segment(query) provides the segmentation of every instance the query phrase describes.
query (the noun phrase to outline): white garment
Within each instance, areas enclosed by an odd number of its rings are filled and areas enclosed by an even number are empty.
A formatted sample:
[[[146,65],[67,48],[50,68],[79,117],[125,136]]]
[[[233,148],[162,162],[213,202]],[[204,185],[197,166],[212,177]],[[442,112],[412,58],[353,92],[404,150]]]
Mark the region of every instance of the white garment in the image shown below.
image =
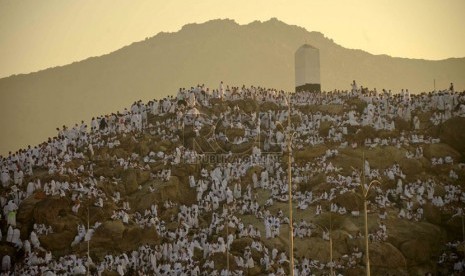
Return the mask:
[[[3,255],[2,262],[2,271],[10,271],[11,267],[11,259],[9,255],[5,255],[4,257]]]

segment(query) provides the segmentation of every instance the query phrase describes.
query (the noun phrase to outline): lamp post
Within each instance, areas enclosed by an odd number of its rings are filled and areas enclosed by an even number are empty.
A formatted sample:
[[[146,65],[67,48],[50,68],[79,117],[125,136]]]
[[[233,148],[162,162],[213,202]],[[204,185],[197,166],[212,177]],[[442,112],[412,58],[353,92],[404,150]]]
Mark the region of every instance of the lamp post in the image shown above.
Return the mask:
[[[462,230],[462,246],[464,246],[465,244],[465,228],[464,215],[465,215],[464,213],[464,209],[462,208],[460,208],[458,212],[459,212],[461,218]],[[464,250],[465,252],[465,249],[463,249]]]
[[[87,246],[87,275],[90,275],[90,237],[88,237]],[[90,222],[89,205],[89,201],[87,201],[87,231],[86,236],[89,235],[90,226]]]
[[[291,95],[289,94],[287,99],[288,109],[288,117],[287,136],[287,140],[288,162],[288,179],[289,213],[289,241],[290,239],[289,252],[290,259],[289,266],[289,275],[294,276],[294,256],[293,252],[294,248],[293,231],[293,221],[292,198],[292,177],[291,173],[292,151],[292,140],[295,133],[294,131],[291,135]]]
[[[226,240],[225,238],[226,246],[226,255],[227,271],[227,275],[229,276],[229,207],[227,210],[227,215],[225,220],[226,228]]]
[[[286,132],[287,143],[288,161],[287,175],[288,181],[288,193],[289,215],[289,260],[290,258],[289,265],[289,275],[294,276],[294,256],[293,251],[294,247],[293,230],[293,220],[292,197],[292,177],[291,173],[292,157],[292,141],[296,132],[292,131],[291,124],[291,97],[290,92],[285,99],[287,103],[288,107],[288,124]],[[279,122],[277,122],[277,125],[281,125],[284,130],[284,126]]]
[[[366,264],[367,262],[366,271],[366,275],[369,276],[371,275],[370,268],[369,249],[368,230],[367,206],[367,198],[369,190],[373,184],[382,184],[378,181],[376,180],[372,180],[374,181],[371,181],[367,188],[365,190],[364,184],[362,184],[362,189],[364,204],[364,212],[365,218],[364,216],[365,224],[365,239],[366,259]]]
[[[465,245],[465,227],[464,216],[465,214],[463,208],[459,208],[458,210],[457,208],[457,213],[453,215],[451,219],[457,216],[459,216],[461,217],[462,231],[462,243],[464,243]]]
[[[333,265],[333,254],[332,235],[332,227],[331,216],[331,212],[330,215],[330,227],[328,231],[328,228],[319,224],[315,223],[313,223],[323,231],[325,232],[329,232],[329,236],[330,262],[331,263],[330,270],[330,276],[334,276],[335,275]]]
[[[293,236],[293,220],[292,199],[292,191],[291,170],[291,143],[289,138],[288,145],[288,177],[289,207],[289,226],[290,252],[290,265],[289,263],[290,275],[293,276],[294,274],[294,256],[293,251],[294,247]]]
[[[459,211],[460,217],[461,215],[462,231],[462,243],[465,243],[465,229],[464,214],[465,216],[463,208],[460,208]]]
[[[287,103],[288,107],[288,124],[286,132],[287,140],[288,164],[287,172],[288,180],[288,194],[289,200],[288,198],[289,210],[289,260],[290,258],[289,265],[289,275],[294,276],[294,254],[293,249],[294,249],[293,226],[293,220],[292,197],[292,177],[291,173],[292,157],[292,141],[296,132],[292,131],[291,124],[291,97],[290,92],[285,99]],[[281,125],[284,129],[283,125],[278,121],[277,124]]]
[[[365,240],[366,262],[366,275],[369,276],[371,275],[370,267],[369,250],[368,229],[367,205],[367,200],[368,194],[370,189],[373,184],[382,184],[377,180],[372,180],[366,188],[365,185],[365,161],[364,152],[363,154],[362,174],[361,185],[361,189],[364,205],[364,216]]]
[[[330,276],[334,276],[335,274],[333,268],[333,254],[332,237],[332,213],[330,208],[330,214],[329,212],[330,218],[330,223],[329,234],[330,252],[330,260],[331,264],[330,271]],[[332,199],[330,199],[331,204],[332,203]]]

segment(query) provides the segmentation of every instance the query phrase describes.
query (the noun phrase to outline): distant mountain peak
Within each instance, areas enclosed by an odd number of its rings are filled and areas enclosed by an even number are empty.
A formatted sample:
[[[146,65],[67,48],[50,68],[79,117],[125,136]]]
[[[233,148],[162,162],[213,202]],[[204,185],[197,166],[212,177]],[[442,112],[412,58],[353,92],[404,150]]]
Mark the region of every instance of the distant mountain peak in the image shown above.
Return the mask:
[[[277,24],[281,24],[288,25],[288,24],[282,21],[275,17],[271,17],[269,20],[262,22],[264,23]]]
[[[244,25],[245,26],[263,25],[268,26],[275,26],[280,25],[288,27],[293,25],[290,25],[282,21],[275,17],[271,17],[270,19],[262,21],[260,20],[256,20]]]
[[[206,21],[202,23],[189,23],[184,25],[181,29],[182,30],[188,29],[193,27],[204,26],[228,26],[226,25],[232,26],[236,25],[235,26],[239,25],[235,20],[227,18],[223,18],[225,19],[214,19]]]

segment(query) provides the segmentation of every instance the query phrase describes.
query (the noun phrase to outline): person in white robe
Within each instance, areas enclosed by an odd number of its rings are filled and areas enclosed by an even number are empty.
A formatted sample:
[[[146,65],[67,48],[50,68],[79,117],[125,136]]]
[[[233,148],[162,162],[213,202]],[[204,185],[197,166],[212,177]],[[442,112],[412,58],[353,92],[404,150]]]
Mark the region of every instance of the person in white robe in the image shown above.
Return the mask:
[[[27,188],[26,193],[27,197],[31,196],[34,192],[35,188],[35,184],[33,182],[29,182]]]
[[[6,241],[8,242],[12,242],[13,238],[13,234],[14,230],[12,226],[10,225],[8,228],[7,232],[7,236]]]
[[[2,259],[2,271],[7,272],[9,272],[11,269],[11,259],[9,255],[4,255]]]
[[[20,231],[17,227],[15,230],[14,228],[12,240],[11,242],[15,244],[15,247],[20,248],[21,248],[23,244],[21,239],[20,236]]]
[[[24,251],[26,254],[24,255],[29,256],[31,253],[31,245],[29,241],[30,240],[25,240],[23,245]]]
[[[38,238],[36,233],[33,231],[31,231],[30,238],[31,243],[33,246],[33,247],[37,249],[40,248],[40,242]]]

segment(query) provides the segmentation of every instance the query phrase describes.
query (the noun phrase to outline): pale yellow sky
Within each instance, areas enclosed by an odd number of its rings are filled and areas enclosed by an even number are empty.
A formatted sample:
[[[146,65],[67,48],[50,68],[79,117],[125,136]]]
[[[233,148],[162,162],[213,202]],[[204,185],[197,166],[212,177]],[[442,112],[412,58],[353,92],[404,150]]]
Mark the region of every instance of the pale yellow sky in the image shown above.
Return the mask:
[[[14,74],[31,72],[54,66],[67,64],[93,56],[98,56],[118,49],[133,42],[139,41],[163,31],[172,32],[179,30],[185,23],[199,23],[218,18],[230,18],[241,24],[246,24],[256,20],[266,21],[273,16],[289,24],[301,26],[310,31],[320,31],[343,47],[360,49],[376,54],[386,54],[398,57],[418,58],[438,60],[453,57],[465,57],[465,0],[378,0],[356,1],[313,0],[301,1],[267,0],[226,1],[212,0],[125,1],[121,0],[40,0],[0,0],[0,78]]]

